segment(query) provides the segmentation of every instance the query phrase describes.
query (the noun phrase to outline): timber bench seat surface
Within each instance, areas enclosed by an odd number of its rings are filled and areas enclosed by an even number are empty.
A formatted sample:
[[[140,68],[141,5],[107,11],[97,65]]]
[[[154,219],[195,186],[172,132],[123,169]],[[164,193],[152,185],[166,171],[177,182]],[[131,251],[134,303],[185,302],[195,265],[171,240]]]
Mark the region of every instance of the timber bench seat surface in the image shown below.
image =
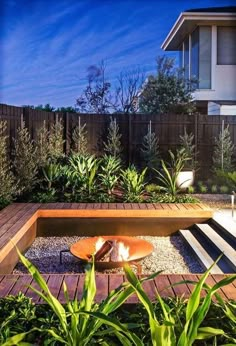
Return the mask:
[[[198,281],[202,275],[194,274],[173,274],[167,275],[161,274],[154,279],[143,283],[144,290],[152,301],[156,301],[156,290],[163,298],[170,297],[183,296],[185,299],[189,297],[195,285],[189,283],[182,284],[171,287],[171,285],[184,280],[193,281]],[[69,299],[72,300],[76,298],[81,299],[82,295],[85,274],[44,274],[43,276],[45,279],[49,288],[54,296],[59,299],[61,303],[65,303],[65,299],[63,289],[63,280],[67,284]],[[35,288],[39,289],[39,288],[30,275],[0,275],[0,298],[10,295],[17,295],[20,291],[36,303],[43,303],[40,297],[28,287],[31,285]],[[125,281],[125,276],[121,274],[96,274],[96,282],[97,290],[95,298],[95,302],[100,302],[106,298],[110,291],[118,287],[121,283]],[[224,300],[236,300],[236,281],[222,288],[218,292]],[[216,275],[210,275],[205,282],[211,287],[227,276],[218,274]],[[137,303],[139,298],[134,294],[127,299],[127,303]],[[202,298],[205,294],[205,291],[202,291]]]

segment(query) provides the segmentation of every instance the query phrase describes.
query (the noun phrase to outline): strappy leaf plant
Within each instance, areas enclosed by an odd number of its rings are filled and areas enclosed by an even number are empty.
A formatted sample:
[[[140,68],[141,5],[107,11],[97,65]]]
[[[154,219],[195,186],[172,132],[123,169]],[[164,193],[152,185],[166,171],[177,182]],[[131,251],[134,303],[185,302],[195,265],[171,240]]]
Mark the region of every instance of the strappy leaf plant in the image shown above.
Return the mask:
[[[116,157],[109,155],[104,155],[100,163],[100,172],[98,175],[99,178],[103,189],[110,197],[118,181],[120,176],[121,160],[117,157]]]
[[[121,184],[124,192],[124,196],[125,202],[142,202],[143,198],[143,194],[145,190],[145,176],[147,169],[147,168],[143,169],[143,170],[140,174],[133,165],[124,170],[120,171],[122,172],[121,179],[122,177]]]
[[[166,164],[163,160],[161,160],[162,170],[163,171],[158,171],[154,169],[155,172],[157,172],[158,178],[162,185],[162,189],[169,194],[174,197],[175,197],[180,190],[180,187],[177,186],[177,179],[179,174],[182,170],[184,168],[185,162],[189,160],[187,156],[185,151],[183,150],[178,151],[176,155],[170,150],[169,149],[170,161],[170,162]]]
[[[59,319],[60,328],[55,328],[43,329],[44,334],[46,332],[52,337],[48,339],[48,344],[55,341],[70,346],[81,346],[90,345],[96,343],[94,338],[99,337],[102,341],[102,336],[108,334],[113,334],[123,345],[132,346],[130,345],[144,346],[142,342],[131,330],[139,326],[134,323],[123,324],[113,317],[108,316],[120,307],[134,291],[129,285],[125,284],[110,293],[104,301],[100,304],[95,304],[94,300],[96,293],[95,273],[94,262],[87,267],[85,277],[83,292],[81,300],[69,301],[67,288],[64,282],[64,292],[67,303],[65,307],[53,296],[44,279],[34,265],[18,251],[20,259],[33,277],[35,281],[40,287],[41,291],[31,286],[30,287],[53,311]],[[14,341],[21,342],[30,332],[16,335],[8,340],[4,345],[14,345]],[[110,327],[105,330],[98,330],[103,325]]]
[[[152,345],[157,346],[191,346],[198,340],[206,340],[220,335],[224,335],[224,329],[202,326],[210,307],[213,295],[217,295],[217,291],[221,288],[231,283],[236,280],[236,274],[232,275],[221,280],[212,287],[211,286],[204,284],[212,268],[222,256],[222,254],[218,259],[205,273],[198,282],[186,281],[187,280],[174,284],[177,285],[187,283],[195,284],[195,286],[187,302],[185,320],[181,326],[182,332],[177,338],[176,331],[176,327],[180,321],[177,320],[178,316],[174,316],[169,306],[162,299],[157,291],[157,297],[162,309],[164,317],[164,321],[161,325],[156,316],[151,302],[145,292],[140,281],[127,265],[124,267],[127,278],[147,312],[149,317],[149,323]],[[231,311],[228,307],[224,312],[234,320],[235,318]],[[207,292],[205,296],[202,300],[201,298],[201,293],[204,288]]]
[[[68,187],[70,187],[73,195],[75,195],[78,200],[83,200],[91,201],[95,198],[96,192],[96,176],[98,169],[99,163],[98,159],[96,159],[94,155],[72,155],[69,159],[67,169],[64,170],[64,174],[67,181],[66,183]]]

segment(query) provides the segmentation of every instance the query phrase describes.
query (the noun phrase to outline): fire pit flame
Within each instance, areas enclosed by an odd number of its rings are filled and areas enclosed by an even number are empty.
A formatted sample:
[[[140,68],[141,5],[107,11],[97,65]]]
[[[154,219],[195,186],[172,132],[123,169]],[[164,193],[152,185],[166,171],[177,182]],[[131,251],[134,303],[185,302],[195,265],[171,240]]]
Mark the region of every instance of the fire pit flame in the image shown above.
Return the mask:
[[[101,249],[105,242],[104,238],[100,237],[99,236],[95,244],[95,254]]]
[[[118,261],[127,261],[129,258],[129,246],[127,246],[122,242],[117,242],[117,247],[118,257]]]

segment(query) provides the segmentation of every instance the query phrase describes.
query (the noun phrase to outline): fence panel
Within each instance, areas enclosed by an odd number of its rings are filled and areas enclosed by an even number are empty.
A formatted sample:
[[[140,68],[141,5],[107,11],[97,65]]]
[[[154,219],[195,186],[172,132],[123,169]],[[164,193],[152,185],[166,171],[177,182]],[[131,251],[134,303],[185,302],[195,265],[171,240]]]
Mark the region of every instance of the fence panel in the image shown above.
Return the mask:
[[[89,152],[100,156],[104,151],[104,141],[106,141],[110,117],[116,118],[122,136],[121,140],[123,149],[122,155],[125,162],[133,162],[139,165],[143,164],[140,152],[144,135],[147,133],[150,120],[152,125],[152,131],[155,132],[159,140],[160,158],[168,159],[168,149],[174,150],[179,147],[180,141],[180,135],[183,135],[185,128],[188,133],[192,132],[195,136],[196,154],[200,167],[199,174],[203,178],[209,176],[212,164],[212,158],[215,142],[222,128],[222,120],[225,126],[229,126],[232,141],[236,148],[236,116],[185,115],[171,114],[161,115],[139,114],[118,114],[114,115],[106,114],[90,114],[62,113],[48,112],[37,110],[0,104],[0,119],[7,120],[7,130],[9,149],[12,153],[13,145],[13,140],[16,136],[17,128],[21,126],[23,119],[33,139],[36,139],[37,130],[43,125],[44,120],[48,129],[54,124],[57,119],[61,119],[64,128],[65,152],[69,153],[73,146],[72,137],[73,131],[80,121],[82,126],[85,122],[88,135],[88,148]]]

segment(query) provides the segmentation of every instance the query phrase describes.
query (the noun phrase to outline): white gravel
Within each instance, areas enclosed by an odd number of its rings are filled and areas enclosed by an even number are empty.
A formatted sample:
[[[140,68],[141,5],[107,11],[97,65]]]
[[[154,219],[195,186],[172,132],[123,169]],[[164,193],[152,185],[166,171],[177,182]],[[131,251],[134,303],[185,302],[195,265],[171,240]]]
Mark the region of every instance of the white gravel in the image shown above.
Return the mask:
[[[142,269],[142,274],[150,274],[163,269],[163,273],[177,273],[181,274],[188,273],[202,273],[204,270],[200,263],[196,259],[179,235],[175,235],[168,237],[140,236],[139,238],[144,239],[152,243],[154,247],[154,250],[152,254],[141,261]],[[78,273],[83,272],[83,267],[79,264],[78,260],[69,253],[64,253],[62,256],[62,264],[60,264],[60,250],[67,249],[74,243],[83,237],[37,237],[32,245],[25,255],[39,269],[41,273]],[[20,263],[18,263],[13,272],[14,274],[27,273],[26,268]],[[108,272],[121,272],[122,268],[118,268]]]

